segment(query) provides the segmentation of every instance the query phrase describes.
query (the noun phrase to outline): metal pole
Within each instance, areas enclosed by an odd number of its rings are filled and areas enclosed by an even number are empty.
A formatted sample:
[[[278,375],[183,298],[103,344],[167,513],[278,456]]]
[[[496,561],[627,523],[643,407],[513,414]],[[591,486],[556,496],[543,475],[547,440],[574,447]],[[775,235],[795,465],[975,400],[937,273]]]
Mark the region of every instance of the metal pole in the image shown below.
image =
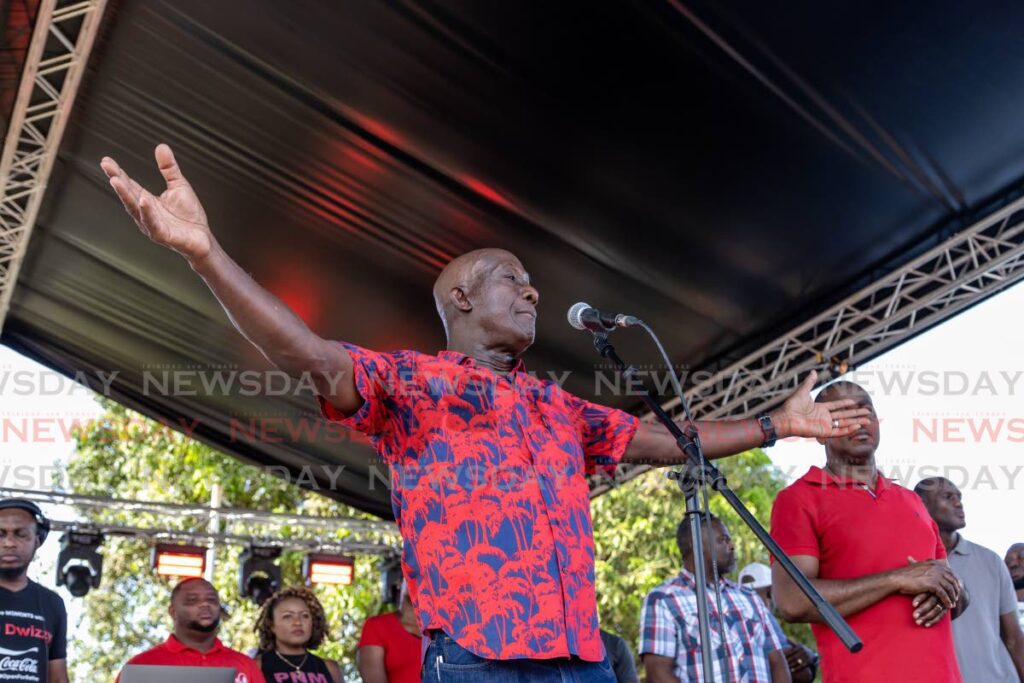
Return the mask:
[[[222,487],[220,481],[215,481],[212,485],[208,531],[214,539],[219,532],[220,520],[217,511],[222,505]],[[212,540],[207,555],[205,578],[212,584],[214,580],[217,544],[215,540]]]

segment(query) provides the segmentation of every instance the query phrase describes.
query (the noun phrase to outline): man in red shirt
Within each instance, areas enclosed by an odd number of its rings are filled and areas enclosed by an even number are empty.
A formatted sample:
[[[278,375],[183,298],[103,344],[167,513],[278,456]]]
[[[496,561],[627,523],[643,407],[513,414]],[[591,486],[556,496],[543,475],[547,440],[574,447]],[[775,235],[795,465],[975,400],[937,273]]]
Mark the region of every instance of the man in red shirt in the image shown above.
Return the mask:
[[[833,683],[894,680],[903,683],[959,683],[961,678],[955,656],[949,612],[956,614],[966,605],[961,583],[948,566],[939,532],[917,495],[885,478],[875,468],[875,452],[879,443],[879,425],[870,396],[858,384],[837,381],[823,389],[816,400],[825,402],[847,397],[869,412],[861,428],[848,435],[817,440],[825,446],[826,467],[812,467],[805,476],[779,493],[772,511],[772,536],[864,641],[863,651],[852,655],[825,625],[812,623],[821,658],[823,681]],[[819,622],[817,611],[778,564],[773,565],[773,594],[780,614],[790,622]]]
[[[390,612],[369,618],[364,624],[357,648],[357,666],[364,683],[419,683],[421,679],[422,662],[421,637],[414,608],[408,596],[406,586],[403,581],[398,612]]]
[[[143,190],[109,157],[100,163],[120,199],[144,235],[182,255],[216,295],[239,331],[281,370],[316,385],[324,415],[365,433],[391,471],[392,506],[403,536],[403,570],[422,630],[432,639],[424,660],[428,680],[469,676],[488,681],[505,672],[515,679],[527,668],[541,679],[611,680],[612,673],[599,636],[594,579],[594,552],[586,475],[599,471],[611,474],[620,461],[668,466],[685,461],[670,433],[660,425],[642,424],[632,415],[583,400],[526,372],[520,357],[533,342],[539,296],[521,262],[507,250],[481,249],[455,258],[442,270],[434,286],[434,298],[448,337],[448,348],[434,356],[413,351],[378,352],[323,339],[227,256],[211,232],[203,208],[166,145],[160,145],[155,156],[168,187],[158,198]],[[791,435],[830,436],[856,429],[860,413],[845,402],[814,404],[809,395],[815,379],[813,372],[778,412],[755,419],[699,423],[704,450],[710,459],[733,454]]]
[[[164,643],[137,655],[128,661],[128,665],[148,665],[202,667],[233,667],[237,672],[235,683],[266,683],[259,666],[253,660],[242,653],[225,647],[217,637],[222,609],[218,593],[212,585],[203,579],[191,578],[178,583],[173,590],[169,612],[173,621],[174,631]]]

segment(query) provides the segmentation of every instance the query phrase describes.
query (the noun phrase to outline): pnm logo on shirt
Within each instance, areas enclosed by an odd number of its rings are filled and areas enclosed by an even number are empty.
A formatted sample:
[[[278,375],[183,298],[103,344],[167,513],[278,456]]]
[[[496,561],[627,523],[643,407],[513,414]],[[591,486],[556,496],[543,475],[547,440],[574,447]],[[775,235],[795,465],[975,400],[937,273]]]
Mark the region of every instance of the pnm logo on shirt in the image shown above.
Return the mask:
[[[21,673],[38,675],[38,667],[37,656],[40,648],[36,647],[21,651],[10,650],[0,647],[0,673],[9,672]]]

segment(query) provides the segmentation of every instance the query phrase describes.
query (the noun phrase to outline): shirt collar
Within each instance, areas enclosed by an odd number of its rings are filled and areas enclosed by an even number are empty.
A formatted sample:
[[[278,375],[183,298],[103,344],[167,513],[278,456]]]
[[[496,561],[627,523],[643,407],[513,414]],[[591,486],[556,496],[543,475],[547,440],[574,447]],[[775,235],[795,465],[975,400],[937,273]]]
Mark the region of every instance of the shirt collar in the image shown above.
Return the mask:
[[[843,477],[838,477],[830,472],[816,466],[811,466],[808,471],[800,480],[812,485],[823,487],[833,486],[837,488],[862,487],[867,487],[862,481]],[[876,469],[877,479],[875,491],[880,492],[892,487],[893,482]]]
[[[166,641],[165,646],[168,651],[175,654],[183,652],[187,650],[198,651],[193,648],[187,646],[175,637],[172,633]],[[208,655],[223,649],[223,645],[219,639],[215,638],[213,644],[209,650],[204,654]]]
[[[684,567],[680,567],[679,577],[686,586],[691,587],[696,587],[696,583],[695,576]],[[738,587],[739,585],[723,576],[719,576],[720,580],[723,585],[727,587]],[[710,573],[707,574],[710,578]]]
[[[949,552],[961,555],[967,555],[971,554],[972,548],[972,544],[960,534],[956,546]]]
[[[441,359],[456,364],[474,368],[486,369],[494,372],[491,368],[487,368],[471,357],[456,351],[448,350],[441,350],[436,355]],[[509,374],[512,374],[526,371],[524,361],[520,357]]]

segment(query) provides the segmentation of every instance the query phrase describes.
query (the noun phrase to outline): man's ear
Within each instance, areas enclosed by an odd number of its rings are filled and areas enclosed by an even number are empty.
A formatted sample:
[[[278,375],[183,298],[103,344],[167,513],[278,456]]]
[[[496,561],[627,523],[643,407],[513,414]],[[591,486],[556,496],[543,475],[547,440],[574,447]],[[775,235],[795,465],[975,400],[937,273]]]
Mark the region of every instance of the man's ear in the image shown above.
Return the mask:
[[[449,298],[457,309],[464,312],[468,312],[472,310],[473,306],[470,300],[466,289],[461,286],[453,287],[449,294]]]

